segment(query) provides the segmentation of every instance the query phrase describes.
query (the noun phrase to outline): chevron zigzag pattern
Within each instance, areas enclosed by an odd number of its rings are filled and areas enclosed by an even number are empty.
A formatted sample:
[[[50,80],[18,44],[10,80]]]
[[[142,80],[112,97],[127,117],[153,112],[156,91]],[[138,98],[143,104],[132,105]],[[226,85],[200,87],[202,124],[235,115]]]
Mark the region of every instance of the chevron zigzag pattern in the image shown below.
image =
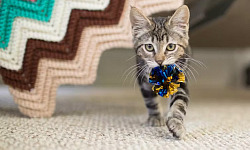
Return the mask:
[[[54,0],[39,0],[35,3],[21,0],[3,0],[1,1],[0,14],[0,38],[1,36],[0,43],[0,48],[6,48],[8,45],[12,28],[12,25],[16,17],[25,17],[37,20],[42,21],[48,22],[50,20],[51,14],[54,4]]]
[[[78,24],[77,25],[78,20],[80,16],[78,15],[79,17],[71,17],[69,24],[68,30],[64,40],[60,41],[60,43],[56,42],[50,42],[50,44],[47,42],[40,40],[29,40],[26,47],[26,53],[24,58],[24,62],[22,70],[18,71],[19,72],[9,70],[2,68],[1,67],[0,71],[6,84],[8,84],[13,87],[22,89],[29,90],[34,87],[34,82],[35,84],[38,63],[40,58],[45,57],[49,58],[64,59],[68,59],[72,60],[75,56],[80,37],[81,32],[77,33],[75,29]],[[71,35],[76,35],[79,34],[79,36],[73,36]]]
[[[55,48],[48,50],[47,51],[46,42],[40,41],[39,42],[40,44],[30,44],[36,42],[33,40],[29,40],[32,42],[28,42],[26,49],[26,53],[25,57],[22,70],[20,70],[17,72],[5,69],[4,68],[0,69],[0,71],[6,84],[10,85],[13,87],[27,90],[31,90],[34,86],[36,78],[37,72],[37,66],[40,58],[44,57],[62,59],[72,59],[75,55],[75,50],[72,50],[72,47],[68,47],[63,50],[56,50],[56,52],[52,51],[55,49],[60,49],[58,44],[54,44],[59,48]],[[41,49],[46,49],[46,54],[41,52]],[[66,40],[66,43],[70,43],[68,37],[68,40]],[[62,47],[62,43],[65,43],[61,41],[60,44]],[[67,48],[68,52],[63,51]],[[35,45],[39,45],[38,47]],[[69,46],[71,45],[66,44]],[[161,1],[158,2],[161,3]]]
[[[65,35],[70,15],[72,9],[91,10],[103,10],[109,4],[109,0],[73,0],[75,1],[69,0],[55,0],[55,4],[50,21],[48,22],[40,22],[33,20],[25,18],[16,18],[13,24],[11,35],[8,47],[5,50],[3,49],[0,50],[0,66],[9,70],[16,70],[16,71],[21,69],[23,64],[23,59],[25,52],[26,44],[29,39],[41,39],[39,40],[58,42],[62,40]]]
[[[57,87],[63,84],[89,84],[93,83],[96,77],[96,73],[100,57],[103,51],[115,47],[132,47],[130,25],[128,16],[130,8],[130,5],[136,6],[140,8],[148,15],[162,11],[173,10],[183,4],[183,0],[160,0],[156,1],[144,0],[126,0],[119,22],[112,25],[104,25],[100,26],[93,24],[93,26],[89,26],[82,31],[75,57],[71,60],[63,60],[51,58],[42,58],[39,62],[37,71],[37,75],[33,90],[22,90],[10,87],[10,91],[14,97],[15,102],[18,104],[21,112],[31,117],[49,117],[54,113],[56,93]],[[120,2],[122,1],[112,0],[109,5],[113,5],[114,1],[122,3]],[[109,6],[105,10],[109,9],[111,7]],[[110,14],[114,14],[114,12]]]

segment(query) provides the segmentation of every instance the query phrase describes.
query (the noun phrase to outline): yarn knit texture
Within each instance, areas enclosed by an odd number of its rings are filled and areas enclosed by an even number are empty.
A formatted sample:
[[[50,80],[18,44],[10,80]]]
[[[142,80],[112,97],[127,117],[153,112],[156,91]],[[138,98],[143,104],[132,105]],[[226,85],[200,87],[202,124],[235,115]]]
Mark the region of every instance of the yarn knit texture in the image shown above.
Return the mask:
[[[9,45],[5,50],[0,51],[1,55],[0,56],[0,65],[7,69],[14,70],[18,70],[22,68],[23,63],[23,58],[25,53],[26,45],[28,39],[37,39],[41,40],[48,41],[58,42],[62,40],[65,35],[70,15],[72,9],[99,10],[103,10],[108,5],[109,1],[107,0],[73,0],[75,1],[67,0],[55,0],[55,4],[53,9],[51,18],[49,22],[40,22],[33,20],[25,18],[16,18],[13,24],[13,26],[10,40]]]
[[[12,28],[12,24],[15,18],[18,17],[24,17],[33,19],[41,21],[49,21],[49,20],[51,16],[51,12],[53,8],[54,2],[54,0],[39,0],[35,3],[21,0],[2,0],[1,2],[0,15],[0,38],[1,36],[0,43],[0,48],[5,48],[8,46],[10,35]]]
[[[132,47],[132,42],[131,27],[129,19],[130,5],[143,9],[147,16],[157,12],[174,10],[183,4],[183,0],[160,0],[156,1],[146,0],[90,0],[55,0],[51,16],[50,22],[43,22],[32,19],[24,18],[17,18],[14,22],[9,44],[5,51],[0,51],[0,66],[1,64],[0,72],[5,83],[10,86],[10,90],[21,112],[31,117],[48,117],[53,114],[55,107],[55,100],[57,87],[63,84],[89,84],[93,83],[96,77],[96,73],[100,57],[103,51],[116,47]]]
[[[0,149],[12,150],[27,149],[68,149],[73,150],[77,149],[90,150],[105,150],[118,149],[122,150],[126,149],[137,150],[169,150],[182,149],[195,150],[199,149],[206,150],[217,149],[215,150],[236,149],[250,149],[250,115],[249,90],[242,93],[234,90],[225,92],[225,88],[217,91],[211,90],[213,94],[205,96],[203,95],[208,91],[191,91],[192,93],[201,94],[204,96],[198,96],[193,95],[192,100],[189,105],[185,122],[187,133],[183,140],[178,140],[173,137],[166,127],[150,127],[143,125],[147,118],[147,112],[138,88],[134,93],[134,88],[126,89],[121,89],[117,88],[109,89],[103,89],[60,88],[58,92],[58,105],[55,114],[52,118],[35,118],[31,119],[23,116],[17,111],[16,106],[11,99],[7,90],[0,89]],[[167,102],[162,99],[161,102]],[[225,97],[221,95],[229,95]]]

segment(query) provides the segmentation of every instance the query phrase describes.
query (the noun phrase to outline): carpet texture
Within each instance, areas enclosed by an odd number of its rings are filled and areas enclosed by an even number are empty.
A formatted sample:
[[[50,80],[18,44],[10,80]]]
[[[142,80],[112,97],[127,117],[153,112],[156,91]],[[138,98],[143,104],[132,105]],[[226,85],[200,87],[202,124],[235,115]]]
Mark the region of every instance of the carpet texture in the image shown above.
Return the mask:
[[[58,103],[55,114],[52,118],[35,118],[31,119],[21,115],[8,92],[6,88],[0,88],[0,149],[92,149],[147,149],[151,150],[158,149],[250,149],[250,104],[248,91],[244,92],[239,92],[225,91],[221,94],[216,90],[207,92],[190,90],[193,94],[191,102],[188,109],[186,121],[187,135],[183,140],[177,140],[169,133],[167,127],[147,127],[142,124],[147,119],[146,110],[137,88],[134,93],[133,88],[129,89],[113,88],[106,89],[100,88],[72,88],[64,87],[59,89],[57,96]],[[167,101],[161,100],[163,104]],[[206,93],[207,95],[201,94]]]

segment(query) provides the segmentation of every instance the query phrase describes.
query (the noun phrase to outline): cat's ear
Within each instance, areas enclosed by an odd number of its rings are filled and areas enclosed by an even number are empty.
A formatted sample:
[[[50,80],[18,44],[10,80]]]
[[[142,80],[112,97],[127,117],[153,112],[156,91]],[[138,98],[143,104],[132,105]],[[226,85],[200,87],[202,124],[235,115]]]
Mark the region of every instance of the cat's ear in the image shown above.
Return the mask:
[[[143,34],[149,31],[152,27],[152,23],[149,18],[146,17],[140,10],[135,7],[132,7],[131,5],[130,16],[130,21],[132,25],[132,30],[133,34],[135,37],[139,37]]]
[[[167,24],[173,28],[173,30],[174,30],[180,33],[185,34],[188,32],[189,28],[189,22],[190,14],[189,9],[186,5],[182,5],[184,6],[179,7],[175,12],[170,19]]]

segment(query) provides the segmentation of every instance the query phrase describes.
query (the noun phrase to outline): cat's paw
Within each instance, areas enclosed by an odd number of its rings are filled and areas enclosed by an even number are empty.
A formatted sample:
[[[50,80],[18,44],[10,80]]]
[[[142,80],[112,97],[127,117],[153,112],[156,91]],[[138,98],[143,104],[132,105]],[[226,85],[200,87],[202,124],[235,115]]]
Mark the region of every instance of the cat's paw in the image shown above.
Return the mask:
[[[149,117],[146,122],[146,124],[145,122],[146,126],[150,126],[154,127],[165,126],[166,125],[165,120],[163,117],[159,116],[149,116]]]
[[[176,118],[170,117],[169,119],[168,117],[167,123],[166,123],[170,132],[173,133],[173,136],[181,139],[182,138],[185,136],[186,132],[186,130],[184,126],[182,121]]]

